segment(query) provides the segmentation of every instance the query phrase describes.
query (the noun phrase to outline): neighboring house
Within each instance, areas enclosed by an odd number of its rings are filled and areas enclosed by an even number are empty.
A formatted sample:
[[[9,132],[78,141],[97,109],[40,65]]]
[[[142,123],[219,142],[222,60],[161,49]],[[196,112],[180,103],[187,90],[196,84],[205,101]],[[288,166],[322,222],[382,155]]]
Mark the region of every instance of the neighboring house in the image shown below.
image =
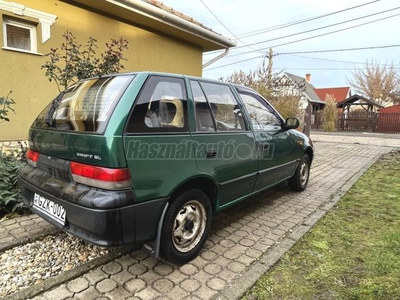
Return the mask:
[[[311,83],[310,78],[311,80],[311,75],[306,73],[306,78],[301,77],[290,73],[285,72],[281,79],[286,83],[285,86],[293,86],[292,93],[300,96],[300,106],[303,110],[307,108],[308,104],[312,104],[312,112],[314,112],[322,109],[325,105],[324,101],[322,101],[316,92],[314,87]],[[287,84],[287,80],[294,84]]]
[[[0,20],[2,24],[1,37],[2,47],[0,51],[0,96],[5,96],[12,89],[11,97],[16,101],[14,107],[16,114],[9,113],[11,123],[1,123],[0,140],[26,140],[29,127],[34,119],[58,92],[56,85],[45,77],[45,71],[40,68],[48,59],[45,55],[52,48],[59,48],[63,41],[62,34],[69,30],[76,36],[79,43],[85,44],[90,36],[96,38],[100,48],[97,53],[103,52],[105,44],[112,38],[122,37],[128,40],[130,48],[123,53],[126,59],[123,63],[127,72],[148,70],[153,71],[180,73],[198,76],[202,76],[202,54],[209,51],[225,49],[235,46],[234,42],[218,34],[187,16],[168,7],[157,1],[125,0],[70,0],[66,1],[54,0],[20,0],[8,1],[0,0]]]
[[[327,95],[329,95],[333,96],[336,103],[340,102],[350,97],[351,95],[351,91],[350,87],[334,87],[330,88],[315,88],[315,91],[321,100],[325,101]]]

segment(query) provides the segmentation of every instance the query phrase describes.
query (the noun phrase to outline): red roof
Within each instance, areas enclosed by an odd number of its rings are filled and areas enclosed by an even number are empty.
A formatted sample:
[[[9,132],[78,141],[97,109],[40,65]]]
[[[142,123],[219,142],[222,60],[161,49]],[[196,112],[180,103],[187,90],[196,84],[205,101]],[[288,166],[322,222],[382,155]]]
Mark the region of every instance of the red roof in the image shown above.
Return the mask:
[[[392,106],[383,108],[379,110],[381,114],[382,113],[400,113],[400,105],[394,105]]]
[[[350,87],[335,87],[333,88],[315,88],[315,91],[321,100],[325,101],[326,95],[326,94],[333,95],[337,103],[342,101],[346,99],[350,96]]]

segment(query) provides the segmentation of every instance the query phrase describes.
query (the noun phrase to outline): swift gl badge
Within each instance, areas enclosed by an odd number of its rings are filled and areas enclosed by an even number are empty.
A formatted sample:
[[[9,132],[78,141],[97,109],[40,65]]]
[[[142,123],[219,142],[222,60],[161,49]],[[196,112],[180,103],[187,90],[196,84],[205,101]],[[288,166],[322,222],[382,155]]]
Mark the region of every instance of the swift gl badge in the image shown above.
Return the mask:
[[[102,160],[101,156],[97,155],[90,154],[84,153],[76,153],[77,158],[78,157],[81,157],[91,159]]]

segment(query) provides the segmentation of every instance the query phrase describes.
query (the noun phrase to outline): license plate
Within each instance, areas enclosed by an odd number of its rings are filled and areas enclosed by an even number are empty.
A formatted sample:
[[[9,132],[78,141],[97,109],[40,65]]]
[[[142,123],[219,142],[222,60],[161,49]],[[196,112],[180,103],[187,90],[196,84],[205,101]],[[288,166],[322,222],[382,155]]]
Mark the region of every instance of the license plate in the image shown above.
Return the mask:
[[[35,193],[33,201],[33,206],[40,211],[58,223],[64,226],[65,222],[66,213],[64,208],[60,205]]]

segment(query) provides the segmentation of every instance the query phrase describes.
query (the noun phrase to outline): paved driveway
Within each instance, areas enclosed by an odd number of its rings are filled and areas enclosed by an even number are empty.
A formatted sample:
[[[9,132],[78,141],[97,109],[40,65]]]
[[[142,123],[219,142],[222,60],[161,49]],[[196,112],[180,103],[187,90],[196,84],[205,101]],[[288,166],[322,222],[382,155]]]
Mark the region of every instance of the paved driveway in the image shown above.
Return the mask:
[[[69,297],[77,299],[94,299],[99,297],[103,299],[168,299],[174,300],[183,299],[232,299],[238,297],[249,287],[299,238],[316,222],[374,161],[383,154],[392,150],[388,147],[354,144],[344,144],[316,142],[316,156],[312,168],[311,178],[308,189],[302,193],[291,192],[285,184],[265,192],[216,215],[213,222],[212,233],[199,257],[187,264],[180,266],[158,261],[148,256],[146,252],[139,250],[100,267],[78,278],[61,285],[33,299],[65,299]]]

